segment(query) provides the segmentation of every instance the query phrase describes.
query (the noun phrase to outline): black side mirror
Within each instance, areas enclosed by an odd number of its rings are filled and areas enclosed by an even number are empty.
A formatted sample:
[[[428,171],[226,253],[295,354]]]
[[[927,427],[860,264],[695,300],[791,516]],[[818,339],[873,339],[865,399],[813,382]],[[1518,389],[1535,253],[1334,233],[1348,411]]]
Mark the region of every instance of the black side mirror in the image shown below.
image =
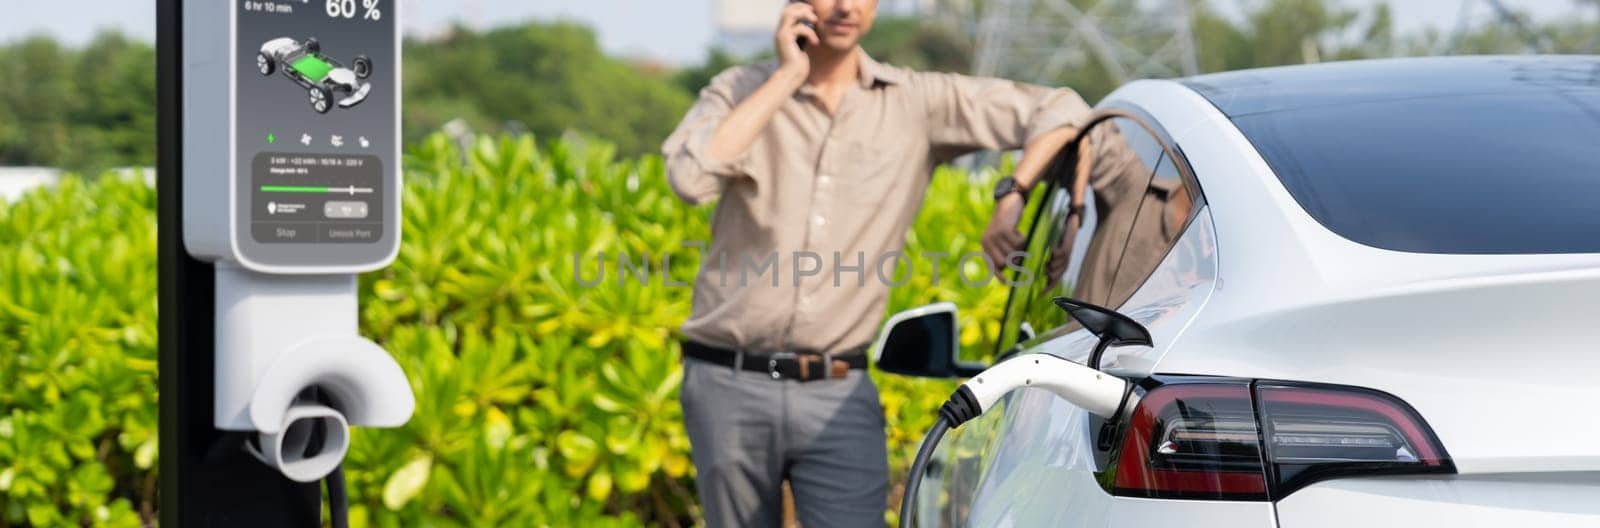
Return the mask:
[[[1099,371],[1101,357],[1106,349],[1114,346],[1137,345],[1152,346],[1153,342],[1150,334],[1144,326],[1122,314],[1112,310],[1066,297],[1057,297],[1052,300],[1086,329],[1100,339],[1086,365]]]
[[[901,375],[936,378],[958,378],[976,376],[986,367],[981,364],[959,361],[959,331],[956,305],[946,302],[914,308],[897,313],[886,322],[875,345],[874,360],[880,370]]]

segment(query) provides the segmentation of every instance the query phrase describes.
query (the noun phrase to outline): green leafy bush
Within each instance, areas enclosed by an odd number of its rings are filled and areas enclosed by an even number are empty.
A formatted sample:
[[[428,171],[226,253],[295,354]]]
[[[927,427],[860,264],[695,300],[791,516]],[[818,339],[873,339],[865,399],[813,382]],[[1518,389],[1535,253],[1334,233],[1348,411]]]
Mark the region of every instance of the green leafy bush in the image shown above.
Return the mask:
[[[157,354],[155,192],[141,180],[105,177],[92,184],[70,177],[52,189],[30,193],[14,205],[0,202],[0,525],[58,526],[89,523],[98,526],[141,526],[141,517],[152,520],[156,501],[157,408],[156,359]]]
[[[618,160],[607,143],[568,138],[539,149],[529,137],[484,139],[464,154],[440,135],[416,144],[407,158],[403,247],[395,265],[362,279],[362,330],[390,350],[408,374],[418,399],[415,416],[400,429],[356,429],[347,463],[354,526],[590,526],[685,525],[697,523],[689,450],[676,397],[681,376],[676,329],[689,312],[691,289],[667,284],[659,267],[661,255],[672,252],[671,280],[689,282],[699,256],[682,242],[708,239],[709,208],[686,207],[671,195],[658,157]],[[0,513],[0,525],[136,525],[153,519],[156,433],[154,192],[140,182],[105,177],[89,185],[75,178],[0,208]],[[986,184],[941,168],[905,253],[975,251],[990,205]],[[955,277],[955,258],[943,260],[938,287],[923,270],[891,294],[891,311],[944,299],[962,305],[963,344],[986,351],[1006,295],[1001,287],[969,288]],[[882,389],[896,483],[952,383],[874,374]],[[653,258],[649,282],[617,283],[617,253]],[[585,287],[574,277],[575,252],[589,281],[601,252],[609,259],[607,281]]]

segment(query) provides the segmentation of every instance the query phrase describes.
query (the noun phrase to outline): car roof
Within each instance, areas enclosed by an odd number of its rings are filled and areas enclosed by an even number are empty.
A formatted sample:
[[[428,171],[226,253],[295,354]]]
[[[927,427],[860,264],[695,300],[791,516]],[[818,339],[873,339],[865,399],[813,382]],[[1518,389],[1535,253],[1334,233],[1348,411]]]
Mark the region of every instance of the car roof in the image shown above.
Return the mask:
[[[1180,81],[1209,100],[1225,114],[1234,117],[1287,110],[1393,100],[1434,98],[1475,94],[1498,94],[1566,89],[1600,89],[1600,56],[1475,56],[1389,59],[1331,63],[1246,70],[1197,76]]]

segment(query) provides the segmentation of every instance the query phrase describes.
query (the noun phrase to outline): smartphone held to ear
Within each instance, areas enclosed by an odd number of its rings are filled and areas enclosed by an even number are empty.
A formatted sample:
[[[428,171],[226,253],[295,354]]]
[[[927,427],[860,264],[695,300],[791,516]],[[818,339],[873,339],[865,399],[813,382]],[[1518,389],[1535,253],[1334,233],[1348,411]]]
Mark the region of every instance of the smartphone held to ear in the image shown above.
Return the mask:
[[[803,51],[806,49],[809,43],[808,40],[803,37],[799,37],[796,41],[799,48]],[[801,20],[799,24],[814,31],[815,33],[816,26],[813,22]],[[789,0],[789,3],[810,3],[806,0]]]
[[[809,41],[803,37],[797,39],[797,43],[800,49],[803,51],[807,48]],[[803,21],[799,23],[805,27],[812,29],[813,31],[817,30],[815,24],[809,21]]]

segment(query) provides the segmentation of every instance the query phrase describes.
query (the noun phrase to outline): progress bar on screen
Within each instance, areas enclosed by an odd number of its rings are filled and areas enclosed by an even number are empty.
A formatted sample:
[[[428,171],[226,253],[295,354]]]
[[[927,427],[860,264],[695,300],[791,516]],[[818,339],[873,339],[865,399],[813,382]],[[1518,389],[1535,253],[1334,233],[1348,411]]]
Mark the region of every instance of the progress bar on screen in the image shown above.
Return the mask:
[[[266,185],[260,187],[260,192],[273,193],[298,193],[321,194],[345,194],[352,195],[373,193],[375,189],[350,186],[346,187],[302,186],[278,186]]]

